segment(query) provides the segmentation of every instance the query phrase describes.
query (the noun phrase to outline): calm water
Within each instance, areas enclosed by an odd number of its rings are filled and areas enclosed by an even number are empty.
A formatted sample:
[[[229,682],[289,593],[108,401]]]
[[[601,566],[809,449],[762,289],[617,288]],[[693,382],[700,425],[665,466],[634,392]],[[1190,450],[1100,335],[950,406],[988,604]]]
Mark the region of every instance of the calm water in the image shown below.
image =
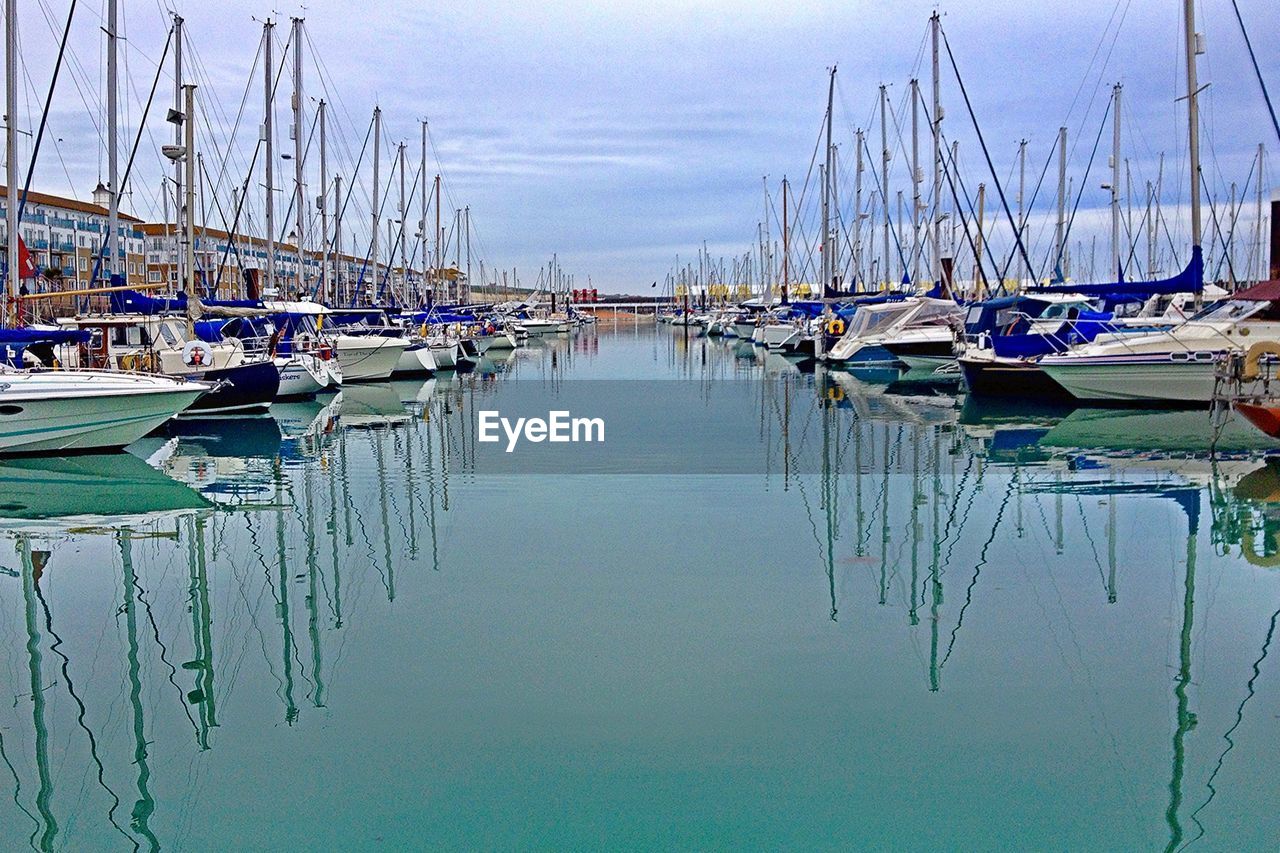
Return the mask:
[[[1024,412],[959,408],[945,391],[882,374],[807,374],[785,359],[670,329],[605,328],[524,348],[467,376],[349,389],[339,398],[277,407],[272,418],[191,425],[114,457],[0,464],[0,845],[3,849],[546,847],[818,847],[1274,850],[1280,840],[1280,673],[1273,647],[1280,603],[1280,473],[1264,462],[1266,443],[1233,426],[1211,460],[1207,417],[1198,413]],[[633,402],[659,438],[645,451],[633,423],[614,426],[631,455],[563,457],[565,470],[502,458],[474,440],[476,408],[568,395],[617,394],[615,379],[638,380]],[[740,468],[717,468],[727,441]]]

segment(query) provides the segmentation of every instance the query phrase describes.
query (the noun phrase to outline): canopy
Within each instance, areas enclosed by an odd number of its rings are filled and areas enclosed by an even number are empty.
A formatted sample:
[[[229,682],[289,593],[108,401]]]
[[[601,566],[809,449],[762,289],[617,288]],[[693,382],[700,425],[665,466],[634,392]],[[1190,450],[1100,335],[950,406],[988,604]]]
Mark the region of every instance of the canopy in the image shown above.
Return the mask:
[[[0,328],[0,345],[63,344],[88,342],[92,337],[89,331],[24,327],[22,328]]]
[[[1164,295],[1189,292],[1200,292],[1204,288],[1203,275],[1203,257],[1201,247],[1194,246],[1191,260],[1183,271],[1171,278],[1146,282],[1123,282],[1100,284],[1066,284],[1028,288],[1029,293],[1055,293],[1113,297],[1120,294],[1129,295],[1138,294],[1149,296],[1160,294]]]

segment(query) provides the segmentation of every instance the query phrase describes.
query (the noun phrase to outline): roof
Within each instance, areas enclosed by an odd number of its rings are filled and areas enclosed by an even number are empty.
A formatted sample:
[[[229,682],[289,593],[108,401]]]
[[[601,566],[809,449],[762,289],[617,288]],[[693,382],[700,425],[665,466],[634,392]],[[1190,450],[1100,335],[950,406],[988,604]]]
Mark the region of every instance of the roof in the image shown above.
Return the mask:
[[[47,205],[75,211],[103,216],[109,216],[109,210],[99,205],[70,198],[34,191],[27,191],[26,198],[29,203]],[[121,220],[129,222],[139,223],[143,221],[122,211],[117,214]],[[0,197],[8,198],[8,190],[6,186],[0,185]]]
[[[197,228],[198,237],[209,237],[225,241],[230,240],[254,246],[266,247],[267,242],[265,238],[251,235],[229,232],[225,230],[202,225]],[[177,235],[180,227],[175,223],[157,222],[147,222],[139,225],[136,229],[146,236],[164,236]],[[275,246],[277,252],[283,254],[297,254],[297,246],[291,243],[277,242]],[[357,263],[364,261],[364,259],[345,253],[330,253],[330,258]],[[322,250],[308,249],[306,255],[314,259],[320,259],[324,256]]]
[[[1280,300],[1280,280],[1272,280],[1261,282],[1251,287],[1235,292],[1231,298],[1258,301],[1267,301]]]

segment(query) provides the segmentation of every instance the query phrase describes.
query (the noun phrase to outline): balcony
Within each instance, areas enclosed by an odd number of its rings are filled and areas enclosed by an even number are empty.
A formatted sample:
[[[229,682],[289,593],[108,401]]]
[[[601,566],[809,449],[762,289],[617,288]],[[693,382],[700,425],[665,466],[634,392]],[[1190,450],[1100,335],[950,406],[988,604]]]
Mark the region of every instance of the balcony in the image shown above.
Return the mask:
[[[45,250],[49,249],[49,241],[44,238],[37,238],[29,242],[28,249]]]

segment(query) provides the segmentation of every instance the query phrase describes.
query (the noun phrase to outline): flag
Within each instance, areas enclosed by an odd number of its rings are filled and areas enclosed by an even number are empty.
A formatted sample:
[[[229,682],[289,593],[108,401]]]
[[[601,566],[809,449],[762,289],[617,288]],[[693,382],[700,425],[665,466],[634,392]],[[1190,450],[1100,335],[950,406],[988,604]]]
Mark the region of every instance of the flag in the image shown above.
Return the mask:
[[[20,235],[18,240],[19,258],[18,264],[19,274],[19,279],[33,278],[36,274],[36,270],[35,265],[30,253]]]

